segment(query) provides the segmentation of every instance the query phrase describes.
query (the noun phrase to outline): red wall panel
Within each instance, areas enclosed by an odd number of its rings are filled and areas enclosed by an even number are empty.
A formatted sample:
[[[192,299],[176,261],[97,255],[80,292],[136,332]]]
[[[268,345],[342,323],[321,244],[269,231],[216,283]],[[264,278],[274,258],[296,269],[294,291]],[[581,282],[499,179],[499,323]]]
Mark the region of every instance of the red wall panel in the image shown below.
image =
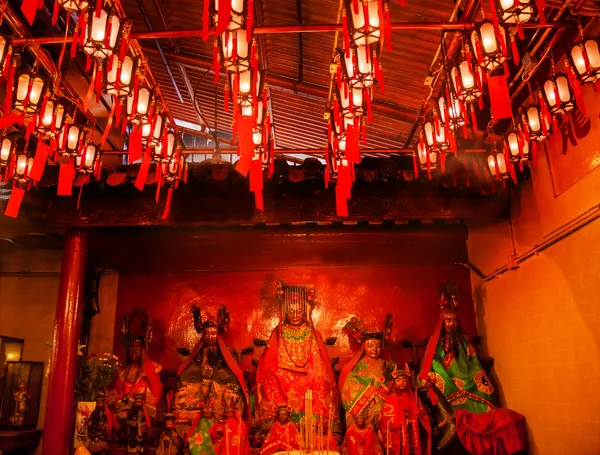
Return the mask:
[[[410,359],[410,352],[400,347],[401,339],[421,340],[430,336],[439,314],[436,303],[439,298],[438,284],[450,280],[459,286],[460,320],[468,335],[475,335],[475,318],[470,292],[470,278],[468,269],[457,265],[437,266],[346,268],[296,268],[288,270],[245,272],[205,272],[168,274],[120,275],[115,330],[115,352],[122,353],[119,341],[120,319],[136,306],[149,309],[155,325],[155,338],[150,350],[151,358],[166,367],[177,367],[184,358],[175,351],[179,347],[192,348],[200,336],[194,331],[190,309],[193,304],[214,314],[220,304],[225,304],[231,314],[231,327],[225,337],[231,348],[240,349],[251,346],[254,338],[266,339],[279,320],[280,307],[275,298],[276,280],[298,285],[313,284],[317,291],[317,303],[313,312],[313,320],[324,338],[337,337],[335,345],[328,348],[331,357],[340,357],[340,367],[352,353],[348,338],[341,331],[353,315],[359,318],[369,327],[383,326],[386,314],[393,314],[393,334],[389,349],[394,359],[403,362]],[[243,357],[243,368],[252,370],[250,359],[260,357],[263,348],[255,348],[254,353]]]

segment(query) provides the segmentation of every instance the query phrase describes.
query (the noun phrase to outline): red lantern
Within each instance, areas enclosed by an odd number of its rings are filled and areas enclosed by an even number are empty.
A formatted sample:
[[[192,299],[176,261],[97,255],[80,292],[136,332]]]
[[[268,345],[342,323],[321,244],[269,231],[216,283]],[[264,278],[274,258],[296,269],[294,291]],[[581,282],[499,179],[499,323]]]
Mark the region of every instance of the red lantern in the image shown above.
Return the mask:
[[[461,100],[467,103],[474,103],[481,97],[482,93],[481,81],[482,79],[481,68],[473,63],[472,59],[463,56],[451,70],[451,76],[453,87],[457,97]]]
[[[30,158],[28,154],[25,150],[21,149],[16,151],[15,167],[14,170],[13,179],[18,187],[23,189],[27,188],[30,180],[28,176],[30,172],[33,165],[33,158]]]
[[[246,42],[246,31],[240,28],[232,31],[228,30],[224,31],[218,38],[222,65],[227,71],[240,73],[250,69],[251,43]]]
[[[375,68],[376,56],[376,51],[373,52],[373,55],[370,55],[370,47],[360,46],[361,47],[350,48],[349,55],[343,50],[338,49],[338,57],[341,63],[342,77],[348,84],[352,88],[367,88],[373,85],[377,68]]]
[[[0,76],[5,77],[7,75],[3,74],[5,68],[6,62],[7,57],[12,54],[12,50],[10,42],[3,36],[0,35]]]
[[[500,32],[503,43],[501,43],[495,32],[495,28],[492,22],[487,19],[476,25],[471,35],[471,43],[476,52],[478,64],[483,68],[489,72],[496,70],[505,62],[507,57],[502,50],[506,48],[506,32],[504,28],[500,26]]]
[[[142,125],[149,122],[149,118],[155,102],[154,90],[155,89],[146,84],[140,86],[136,97],[135,93],[127,97],[126,104],[126,110],[127,116],[130,122],[135,125]]]
[[[155,146],[154,151],[152,158],[156,163],[160,163],[164,164],[169,162],[173,160],[179,141],[175,130],[169,128],[165,136],[163,141]]]
[[[569,83],[568,76],[562,72],[557,74],[552,74],[543,86],[543,95],[549,110],[553,115],[567,113],[574,109],[576,105],[574,93]]]
[[[44,136],[45,139],[55,137],[61,133],[66,119],[66,104],[64,100],[49,97],[45,102],[38,118],[37,132]]]
[[[99,159],[99,145],[95,144],[91,142],[87,142],[83,148],[83,152],[76,157],[76,166],[79,172],[83,174],[94,174],[96,170],[97,166],[97,162]]]
[[[59,148],[58,153],[62,156],[76,157],[79,153],[80,143],[83,137],[83,128],[79,125],[72,123],[65,125],[60,134],[59,139]]]
[[[104,90],[109,94],[115,96],[131,96],[134,89],[135,76],[139,63],[138,58],[130,54],[125,55],[122,62],[120,61],[119,56],[115,53],[110,56],[107,68],[111,68],[111,70],[106,72],[104,78]]]
[[[490,173],[498,178],[503,179],[508,179],[510,175],[510,172],[507,166],[506,160],[503,152],[495,152],[487,156],[487,160]]]
[[[438,99],[435,108],[436,108],[441,126],[445,126],[448,121],[448,128],[452,131],[459,129],[465,125],[465,113],[463,107],[462,102],[451,93],[452,103],[447,103],[446,97],[442,95]]]
[[[419,168],[420,170],[429,171],[437,168],[438,164],[438,157],[439,153],[438,150],[428,148],[424,143],[419,142],[416,147],[416,151]]]
[[[166,125],[166,113],[156,115],[154,119],[149,123],[144,124],[142,127],[142,144],[145,146],[157,146],[161,142],[163,134],[164,129]]]
[[[113,7],[106,5],[102,6],[97,14],[98,9],[90,7],[86,12],[87,17],[86,26],[84,32],[85,40],[84,38],[83,49],[85,53],[98,60],[104,60],[112,54],[116,46],[120,34],[121,22],[119,17]],[[95,0],[101,2],[104,0]]]
[[[590,38],[582,39],[572,47],[568,55],[577,75],[583,83],[595,83],[599,81],[600,77],[600,35],[594,38]]]
[[[88,8],[89,3],[84,0],[56,0],[59,6],[61,7],[69,13],[81,14],[83,12]]]
[[[384,24],[380,23],[380,18],[384,17],[384,12],[379,8],[385,4],[378,0],[345,0],[345,13],[349,35],[349,39],[354,46],[367,46],[379,42],[382,36],[382,28]]]
[[[512,24],[516,25],[525,23],[533,19],[536,13],[536,9],[534,0],[495,0],[499,20],[506,24]]]
[[[522,116],[522,123],[526,126],[526,130],[529,134],[529,140],[540,141],[548,138],[552,130],[552,126],[551,122],[542,112],[539,105],[535,104],[524,109]]]
[[[529,145],[527,141],[523,141],[521,138],[521,132],[517,130],[513,130],[506,134],[505,138],[508,148],[510,161],[514,163],[519,163],[519,162],[528,160],[531,158]]]
[[[27,115],[32,115],[38,112],[40,106],[39,106],[46,83],[43,78],[33,71],[29,71],[19,74],[15,81],[15,87],[13,95],[13,99],[12,108]]]
[[[0,143],[0,170],[7,168],[9,166],[11,158],[13,154],[17,153],[17,149],[19,146],[19,144],[22,149],[24,143],[24,139],[22,137],[19,133],[11,133],[4,136]]]

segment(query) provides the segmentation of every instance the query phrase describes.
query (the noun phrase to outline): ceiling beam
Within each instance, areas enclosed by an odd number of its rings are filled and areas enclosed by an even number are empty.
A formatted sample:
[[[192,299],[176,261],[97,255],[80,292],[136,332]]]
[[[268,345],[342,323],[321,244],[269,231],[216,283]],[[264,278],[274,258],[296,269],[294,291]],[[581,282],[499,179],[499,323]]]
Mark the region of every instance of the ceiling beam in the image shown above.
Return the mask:
[[[292,79],[278,75],[267,73],[265,79],[268,85],[295,93],[322,98],[326,100],[328,96],[328,87],[305,82],[300,83]],[[383,102],[378,100],[374,100],[372,106],[375,113],[383,114],[391,118],[410,124],[414,123],[417,117],[417,111],[396,104]],[[177,54],[170,52],[165,53],[168,60],[199,68],[206,69],[212,67],[212,58],[196,55]],[[157,51],[150,49],[144,49],[147,55],[159,56]]]

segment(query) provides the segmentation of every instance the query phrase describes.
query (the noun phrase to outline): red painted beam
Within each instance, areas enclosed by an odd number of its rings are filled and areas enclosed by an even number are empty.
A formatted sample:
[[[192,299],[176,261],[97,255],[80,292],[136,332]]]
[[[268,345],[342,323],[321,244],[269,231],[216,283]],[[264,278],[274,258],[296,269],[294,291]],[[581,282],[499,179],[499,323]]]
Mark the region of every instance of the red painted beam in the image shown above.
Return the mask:
[[[51,360],[51,371],[48,392],[42,449],[42,455],[69,454],[73,439],[73,427],[75,420],[75,379],[77,367],[78,350],[83,304],[83,290],[88,249],[87,239],[84,233],[78,230],[67,231],[63,253],[58,295]]]

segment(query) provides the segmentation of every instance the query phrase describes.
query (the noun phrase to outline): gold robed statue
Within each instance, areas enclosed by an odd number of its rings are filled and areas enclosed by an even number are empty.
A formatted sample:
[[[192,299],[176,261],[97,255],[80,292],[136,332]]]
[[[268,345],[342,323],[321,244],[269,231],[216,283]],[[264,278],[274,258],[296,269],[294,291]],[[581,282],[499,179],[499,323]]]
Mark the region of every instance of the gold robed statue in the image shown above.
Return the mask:
[[[266,348],[259,361],[256,378],[257,384],[257,418],[262,419],[275,419],[278,410],[282,405],[290,409],[291,420],[306,427],[306,422],[324,421],[325,433],[333,434],[339,442],[340,430],[338,410],[339,397],[331,363],[321,336],[314,327],[311,317],[311,311],[315,302],[315,291],[312,287],[288,286],[280,281],[277,287],[277,297],[281,305],[281,322],[273,331],[268,341]]]

